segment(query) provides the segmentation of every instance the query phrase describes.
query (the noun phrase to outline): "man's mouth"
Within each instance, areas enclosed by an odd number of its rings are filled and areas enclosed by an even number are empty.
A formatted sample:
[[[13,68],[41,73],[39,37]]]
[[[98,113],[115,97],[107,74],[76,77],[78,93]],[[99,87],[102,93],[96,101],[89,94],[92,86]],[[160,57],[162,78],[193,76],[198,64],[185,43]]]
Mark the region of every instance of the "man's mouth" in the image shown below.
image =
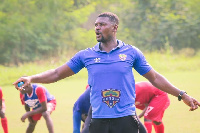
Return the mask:
[[[96,33],[96,36],[97,38],[100,37],[101,33]]]

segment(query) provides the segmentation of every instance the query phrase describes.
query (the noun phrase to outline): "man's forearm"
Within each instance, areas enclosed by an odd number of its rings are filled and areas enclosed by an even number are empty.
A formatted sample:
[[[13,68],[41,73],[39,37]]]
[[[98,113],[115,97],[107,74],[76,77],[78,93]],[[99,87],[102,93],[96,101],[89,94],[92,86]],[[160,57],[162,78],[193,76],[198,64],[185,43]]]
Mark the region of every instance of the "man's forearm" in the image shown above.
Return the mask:
[[[26,112],[28,113],[28,116],[33,116],[31,115],[42,113],[46,111],[46,109],[41,107],[38,108],[34,110]]]
[[[56,82],[58,80],[58,76],[55,69],[51,69],[51,70],[46,71],[35,75],[29,76],[31,78],[31,82],[34,83],[49,83]]]
[[[25,108],[26,112],[30,111],[30,107],[29,109],[28,105],[25,105]]]
[[[179,95],[180,91],[179,89],[174,86],[163,76],[159,74],[157,74],[157,78],[153,81],[155,82],[151,82],[154,86],[161,90],[170,94],[177,97]]]
[[[174,86],[163,76],[154,70],[153,69],[151,70],[147,73],[143,75],[145,78],[149,80],[152,84],[153,85],[157,88],[172,95],[177,97],[179,95],[180,91],[179,89]]]

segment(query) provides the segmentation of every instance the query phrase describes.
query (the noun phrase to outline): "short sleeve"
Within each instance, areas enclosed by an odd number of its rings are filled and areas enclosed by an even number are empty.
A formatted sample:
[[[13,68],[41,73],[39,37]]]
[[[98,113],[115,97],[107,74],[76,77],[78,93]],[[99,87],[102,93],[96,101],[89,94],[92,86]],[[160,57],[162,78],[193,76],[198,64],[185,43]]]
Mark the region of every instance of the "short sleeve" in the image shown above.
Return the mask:
[[[36,88],[36,94],[38,98],[40,103],[41,103],[48,100],[47,99],[45,92],[45,89],[42,87],[40,86]]]
[[[23,106],[24,105],[25,105],[24,99],[24,95],[20,93],[20,100]]]
[[[4,98],[3,97],[2,89],[0,87],[0,99]]]
[[[135,53],[136,55],[136,59],[133,66],[136,71],[141,75],[143,75],[150,71],[152,68],[148,62],[147,62],[145,57],[141,51],[137,48],[136,49]]]
[[[71,68],[74,73],[78,73],[81,69],[85,67],[84,64],[82,60],[82,55],[83,57],[84,50],[80,51],[73,56],[66,64]]]

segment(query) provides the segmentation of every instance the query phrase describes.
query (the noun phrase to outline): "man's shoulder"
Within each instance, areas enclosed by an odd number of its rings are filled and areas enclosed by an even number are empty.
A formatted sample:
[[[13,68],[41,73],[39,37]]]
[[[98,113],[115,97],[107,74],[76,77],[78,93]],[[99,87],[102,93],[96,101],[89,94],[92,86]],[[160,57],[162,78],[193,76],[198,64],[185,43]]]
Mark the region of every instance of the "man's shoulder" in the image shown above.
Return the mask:
[[[137,47],[131,44],[123,42],[124,41],[118,40],[117,40],[119,44],[119,46],[121,46],[123,48],[138,49]]]
[[[87,53],[91,53],[91,52],[95,51],[94,48],[95,47],[91,47],[81,50],[75,54],[83,55]]]
[[[124,42],[123,46],[120,47],[120,51],[129,52],[131,52],[133,54],[138,53],[140,50],[136,47],[130,44],[125,44]]]
[[[37,90],[35,91],[40,90],[46,90],[46,87],[40,84],[32,84],[33,90]]]

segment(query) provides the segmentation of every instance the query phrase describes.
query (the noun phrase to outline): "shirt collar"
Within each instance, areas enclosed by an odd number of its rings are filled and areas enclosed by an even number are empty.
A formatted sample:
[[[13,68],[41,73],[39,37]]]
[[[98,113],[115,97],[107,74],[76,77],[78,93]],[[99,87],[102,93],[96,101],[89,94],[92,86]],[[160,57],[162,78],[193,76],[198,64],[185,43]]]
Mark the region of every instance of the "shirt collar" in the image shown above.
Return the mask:
[[[94,50],[98,52],[98,51],[102,51],[100,49],[100,46],[101,42],[99,42],[93,47],[94,49]],[[114,50],[122,47],[124,44],[121,40],[117,40],[118,45],[117,46],[117,47],[112,50]]]

